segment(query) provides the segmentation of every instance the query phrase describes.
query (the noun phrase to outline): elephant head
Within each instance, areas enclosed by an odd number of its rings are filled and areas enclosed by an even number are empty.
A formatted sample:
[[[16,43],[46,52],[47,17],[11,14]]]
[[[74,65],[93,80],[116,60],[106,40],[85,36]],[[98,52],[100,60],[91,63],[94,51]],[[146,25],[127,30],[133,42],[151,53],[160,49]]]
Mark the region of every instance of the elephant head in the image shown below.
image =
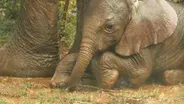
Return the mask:
[[[67,85],[69,88],[74,86],[80,79],[83,74],[85,69],[89,63],[92,57],[98,52],[103,51],[116,44],[115,50],[119,55],[127,56],[139,52],[140,49],[148,46],[154,44],[161,42],[170,36],[171,36],[174,31],[177,24],[177,16],[175,12],[169,4],[164,0],[140,0],[142,1],[134,0],[91,0],[90,4],[86,12],[84,21],[83,36],[79,54],[76,63],[72,72],[71,77]]]
[[[140,50],[141,49],[154,44],[157,44],[163,41],[173,34],[174,31],[177,25],[177,22],[178,18],[176,13],[172,7],[164,0],[143,0],[141,3],[140,1],[137,7],[133,7],[132,3],[129,3],[131,10],[132,17],[122,37],[120,42],[116,45],[116,52],[121,55],[124,56],[128,56],[139,52]]]

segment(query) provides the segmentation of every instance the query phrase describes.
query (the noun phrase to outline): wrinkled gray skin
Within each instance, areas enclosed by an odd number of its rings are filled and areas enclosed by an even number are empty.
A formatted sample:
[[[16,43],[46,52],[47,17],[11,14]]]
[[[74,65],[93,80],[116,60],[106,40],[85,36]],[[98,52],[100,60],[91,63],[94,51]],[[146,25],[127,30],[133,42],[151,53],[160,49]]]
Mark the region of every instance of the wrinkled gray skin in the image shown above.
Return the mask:
[[[154,75],[159,76],[161,75],[166,84],[173,84],[184,83],[184,72],[183,68],[184,68],[183,64],[184,56],[183,51],[184,51],[183,47],[184,39],[184,30],[182,29],[184,26],[183,24],[184,20],[184,12],[183,14],[184,5],[182,4],[169,3],[175,10],[178,16],[178,22],[177,26],[172,35],[168,38],[162,41],[160,44],[152,45],[148,47],[141,49],[139,53],[128,55],[124,55],[123,51],[124,47],[123,47],[121,42],[125,40],[121,40],[117,45],[116,47],[117,49],[119,44],[120,48],[120,52],[116,51],[118,54],[111,52],[105,52],[93,62],[93,64],[98,63],[99,63],[97,66],[92,69],[94,73],[97,80],[99,86],[103,88],[113,88],[118,81],[118,79],[123,80],[119,78],[122,78],[132,86],[134,87],[138,87],[143,84],[148,77],[152,74],[156,74]],[[146,29],[143,30],[146,31]],[[145,27],[140,27],[143,28]]]
[[[61,88],[65,85],[62,85],[67,82],[70,77],[70,73],[71,73],[76,62],[76,61],[78,54],[79,53],[71,53],[67,55],[59,62],[59,63],[56,68],[55,74],[54,75],[51,80],[50,87],[53,88]],[[83,76],[82,77],[82,81],[80,81],[80,84],[84,84],[95,85],[97,84],[96,79],[92,73],[92,64],[88,65],[88,66]],[[93,67],[97,67],[96,64],[93,64]],[[96,60],[95,60],[93,61],[98,61]]]
[[[116,14],[114,11],[107,7],[103,6],[101,7],[102,3],[103,5],[103,0],[97,1],[95,1],[91,0],[90,3],[89,7],[84,17],[83,33],[82,44],[81,42],[80,52],[79,52],[76,65],[74,67],[73,74],[71,74],[71,71],[67,71],[67,73],[64,71],[67,69],[60,69],[59,67],[64,64],[63,63],[67,62],[67,60],[63,59],[62,60],[56,69],[57,70],[63,70],[63,72],[62,74],[57,71],[56,71],[54,76],[52,80],[51,81],[51,86],[57,85],[61,85],[65,86],[70,85],[69,82],[73,83],[74,80],[70,80],[70,75],[70,73],[72,78],[71,79],[76,79],[77,81],[75,82],[79,82],[80,78],[83,74],[84,71],[87,67],[92,57],[98,52],[103,51],[116,43],[121,39],[122,33],[125,29],[125,26],[127,25],[120,25],[123,24],[127,24],[128,22],[129,17],[128,14],[128,9],[126,6],[125,8],[125,4],[119,5],[124,7],[123,8],[116,6]],[[105,11],[98,8],[98,7],[103,8],[109,9],[108,11]],[[114,24],[118,24],[117,25],[116,27],[112,27],[110,26]],[[121,13],[123,14],[115,15],[117,14],[124,10],[126,11]],[[60,76],[69,76],[66,78],[64,78]],[[108,17],[109,13],[111,13],[111,16]],[[125,19],[128,21],[123,21],[123,19]],[[62,79],[67,79],[65,80],[59,81]],[[114,33],[111,33],[111,31],[114,31]],[[96,8],[93,7],[95,6]],[[81,69],[79,70],[76,69]],[[113,21],[112,19],[113,17]]]
[[[41,0],[43,1],[37,0],[21,0],[22,5],[21,6],[20,16],[17,22],[17,27],[11,38],[6,45],[5,45],[1,48],[0,49],[0,76],[6,76],[27,77],[42,77],[51,76],[54,74],[55,68],[58,62],[59,57],[58,52],[58,47],[57,26],[57,11],[58,5],[57,7],[58,0]]]
[[[183,68],[184,57],[183,50],[184,37],[183,36],[184,31],[183,28],[184,17],[183,10],[183,4],[168,3],[164,0],[145,0],[138,2],[135,0],[92,0],[89,7],[85,18],[83,34],[83,38],[80,51],[75,65],[71,74],[66,81],[63,81],[61,85],[70,88],[77,84],[85,69],[88,65],[92,57],[95,56],[96,61],[92,62],[98,67],[92,69],[97,79],[99,86],[103,88],[112,88],[115,84],[117,80],[123,76],[125,80],[135,86],[139,86],[149,77],[151,73],[162,73],[166,83],[171,84],[175,84],[181,82],[183,82],[184,78],[182,77],[184,73]],[[116,43],[115,52],[105,52],[99,56],[94,55],[100,51],[103,51]]]

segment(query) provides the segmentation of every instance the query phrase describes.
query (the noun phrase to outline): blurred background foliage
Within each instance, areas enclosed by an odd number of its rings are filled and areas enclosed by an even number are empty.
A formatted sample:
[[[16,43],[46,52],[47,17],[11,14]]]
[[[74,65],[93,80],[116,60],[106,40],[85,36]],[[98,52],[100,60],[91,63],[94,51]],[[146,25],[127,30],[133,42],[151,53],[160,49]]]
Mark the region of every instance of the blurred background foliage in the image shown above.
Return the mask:
[[[15,25],[15,20],[16,20],[18,16],[18,12],[20,7],[20,0],[0,0],[0,46],[4,44],[4,42],[5,44],[9,36],[12,32],[15,26],[14,23]]]
[[[58,33],[61,38],[61,42],[66,44],[69,48],[73,44],[74,36],[76,32],[76,0],[60,0],[58,4],[59,6],[59,19],[58,23],[59,25],[59,29]],[[13,31],[15,26],[15,22],[17,19],[19,14],[20,4],[20,0],[0,0],[0,46],[6,42],[9,36],[12,32]],[[181,2],[184,0],[169,0],[172,1],[177,2]]]
[[[77,13],[76,8],[76,0],[60,0],[59,5],[59,19],[60,17],[59,22],[59,35],[61,38],[61,42],[62,42],[66,43],[68,47],[71,47],[73,43],[76,32],[76,13],[77,15],[76,11]]]
[[[168,0],[171,1],[178,2],[182,2],[184,0]]]

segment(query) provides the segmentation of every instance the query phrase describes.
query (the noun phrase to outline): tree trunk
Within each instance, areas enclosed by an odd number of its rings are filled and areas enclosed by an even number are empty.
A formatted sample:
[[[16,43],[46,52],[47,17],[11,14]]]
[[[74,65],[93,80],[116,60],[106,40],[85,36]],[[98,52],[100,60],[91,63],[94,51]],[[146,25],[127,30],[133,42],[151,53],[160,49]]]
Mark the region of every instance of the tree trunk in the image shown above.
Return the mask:
[[[78,52],[79,51],[82,38],[82,34],[83,24],[84,16],[83,16],[87,8],[90,1],[91,0],[77,0],[77,30],[76,28],[77,31],[75,37],[74,43],[70,51],[71,52]]]
[[[21,5],[20,14],[19,18],[17,22],[17,27],[11,38],[7,44],[0,49],[0,75],[3,76],[3,75],[8,76],[29,77],[37,77],[52,76],[55,70],[55,68],[59,58],[58,51],[58,38],[56,32],[57,34],[57,20],[58,12],[57,14],[58,4],[58,0],[21,0]]]

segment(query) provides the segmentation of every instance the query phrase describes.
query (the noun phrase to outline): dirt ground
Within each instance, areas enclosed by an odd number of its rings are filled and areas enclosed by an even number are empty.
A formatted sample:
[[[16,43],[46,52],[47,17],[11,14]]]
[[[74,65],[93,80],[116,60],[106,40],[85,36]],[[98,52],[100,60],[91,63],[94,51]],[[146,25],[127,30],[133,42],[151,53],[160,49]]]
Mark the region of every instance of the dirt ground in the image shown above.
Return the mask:
[[[104,90],[93,87],[81,85],[78,91],[72,92],[67,92],[63,90],[59,89],[50,89],[49,84],[50,78],[20,78],[4,77],[0,77],[0,104],[184,104],[184,85],[168,86],[156,85],[154,84],[142,86],[141,88],[137,89],[133,89],[111,90]]]

